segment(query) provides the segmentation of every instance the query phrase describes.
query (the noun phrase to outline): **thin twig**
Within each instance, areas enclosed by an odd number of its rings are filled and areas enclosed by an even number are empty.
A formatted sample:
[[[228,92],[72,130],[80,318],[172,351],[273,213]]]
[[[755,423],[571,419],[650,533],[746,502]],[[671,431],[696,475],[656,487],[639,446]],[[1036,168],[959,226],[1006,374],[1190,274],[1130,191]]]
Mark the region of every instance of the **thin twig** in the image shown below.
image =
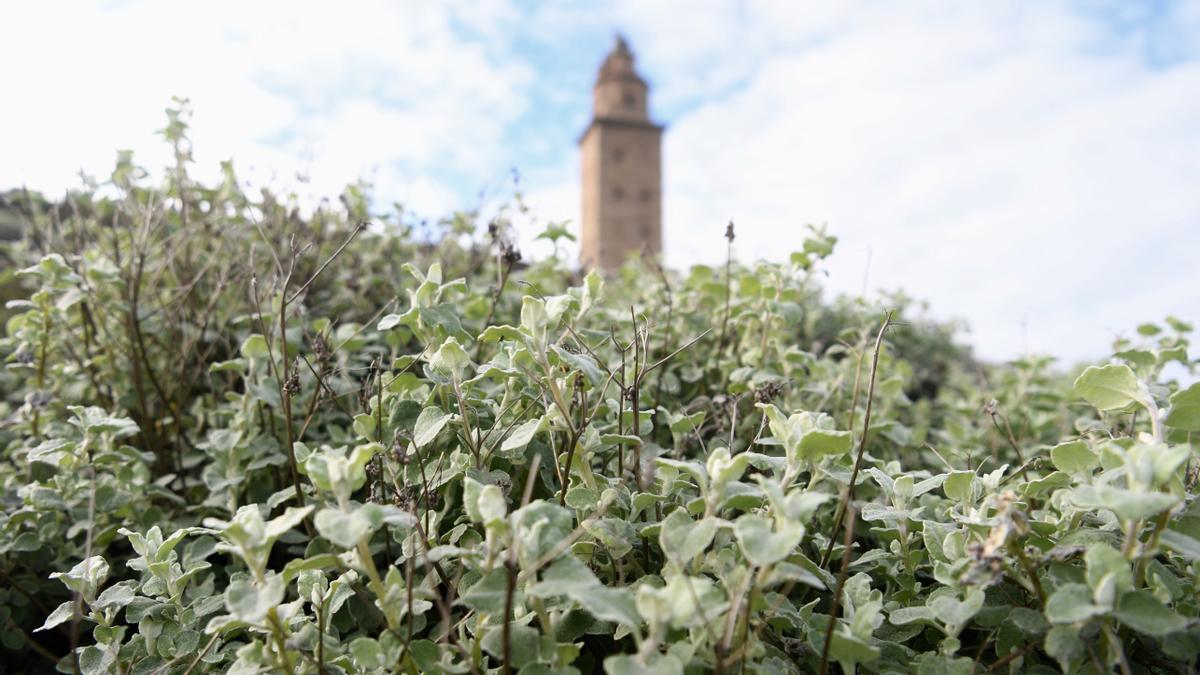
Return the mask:
[[[367,226],[365,222],[359,224],[353,229],[348,237],[341,245],[309,278],[287,301],[286,304],[290,304],[303,294],[308,288],[319,276],[344,250]],[[286,294],[286,286],[284,290]]]
[[[867,400],[864,418],[863,428],[857,453],[845,495],[837,510],[827,546],[821,560],[820,567],[825,568],[829,561],[838,532],[842,526],[845,514],[854,497],[857,477],[860,470],[869,435],[873,398],[877,377],[878,362],[884,334],[892,322],[892,312],[888,311],[878,332],[875,344],[869,383]]]
[[[832,600],[832,604],[826,629],[819,671],[820,675],[825,675],[828,671],[828,661],[832,639],[837,620],[841,597],[848,572],[850,559],[850,555],[857,515],[855,507],[851,504],[848,511],[849,522],[846,528],[842,558],[842,562],[834,594]]]

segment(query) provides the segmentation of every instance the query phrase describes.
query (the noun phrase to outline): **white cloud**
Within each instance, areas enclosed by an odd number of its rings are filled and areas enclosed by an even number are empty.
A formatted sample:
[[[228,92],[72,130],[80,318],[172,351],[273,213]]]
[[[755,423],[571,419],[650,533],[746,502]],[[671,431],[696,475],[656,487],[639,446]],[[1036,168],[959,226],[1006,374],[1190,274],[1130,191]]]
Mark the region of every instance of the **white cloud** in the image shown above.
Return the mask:
[[[827,223],[843,242],[829,266],[833,289],[859,292],[869,249],[871,287],[901,288],[930,302],[937,316],[967,318],[980,354],[994,358],[1016,357],[1027,346],[1070,359],[1103,356],[1113,335],[1169,313],[1198,319],[1194,288],[1200,288],[1200,269],[1191,260],[1200,238],[1200,205],[1195,199],[1200,169],[1200,63],[1188,62],[1157,70],[1144,64],[1140,43],[1112,38],[1098,22],[1057,6],[926,6],[923,12],[906,5],[870,5],[796,29],[809,19],[796,10],[741,22],[735,33],[773,45],[773,52],[755,55],[755,66],[741,87],[706,98],[675,120],[666,138],[666,246],[672,265],[721,260],[723,225],[731,217],[738,223],[738,251],[745,257],[778,259],[801,244],[805,222]],[[670,33],[704,45],[710,21],[696,21],[696,38],[687,14],[679,14]],[[779,35],[813,35],[784,47]],[[651,71],[658,67],[648,54],[642,61]]]
[[[375,182],[382,207],[397,199],[423,215],[493,202],[510,166],[520,167],[527,201],[539,220],[579,220],[577,148],[541,131],[546,109],[587,108],[586,95],[609,30],[624,29],[655,87],[652,105],[671,123],[665,141],[665,203],[667,260],[676,266],[722,259],[724,222],[736,219],[741,256],[776,258],[802,242],[802,223],[825,223],[843,241],[829,265],[831,287],[857,293],[870,255],[870,287],[897,288],[929,301],[937,316],[966,318],[982,355],[1006,359],[1028,347],[1070,359],[1103,356],[1111,336],[1168,313],[1200,320],[1194,289],[1200,285],[1193,251],[1200,242],[1200,51],[1200,3],[1093,6],[941,2],[800,5],[786,1],[704,3],[682,2],[546,3],[529,8],[504,0],[473,0],[444,5],[222,1],[181,9],[179,4],[136,1],[104,5],[25,3],[12,7],[0,27],[0,58],[9,65],[6,106],[0,107],[0,186],[19,184],[54,191],[75,183],[78,168],[106,175],[117,148],[132,148],[151,169],[169,163],[167,148],[151,132],[163,124],[162,110],[173,93],[193,99],[197,170],[211,173],[228,156],[255,182],[296,187],[297,172],[311,179],[300,191],[330,198],[360,175]],[[545,250],[527,224],[520,234],[527,253]]]
[[[192,133],[199,173],[213,175],[220,160],[234,156],[239,172],[257,182],[296,186],[295,173],[306,174],[314,195],[335,196],[346,183],[374,175],[391,198],[410,196],[416,209],[434,214],[472,191],[463,183],[482,182],[507,165],[502,139],[506,129],[529,103],[522,94],[532,74],[525,63],[498,63],[487,56],[481,40],[464,38],[456,26],[479,32],[479,17],[501,19],[505,6],[483,2],[446,8],[375,1],[338,5],[316,2],[234,2],[230,0],[186,7],[173,3],[25,3],[9,9],[0,30],[0,60],[23,67],[8,70],[6,84],[10,97],[0,112],[0,143],[6,157],[0,168],[0,185],[24,184],[52,192],[76,185],[79,168],[100,176],[108,175],[117,148],[131,148],[142,164],[154,170],[170,161],[168,148],[152,132],[165,124],[163,109],[175,94],[189,97],[196,111]],[[432,175],[455,176],[459,184]]]

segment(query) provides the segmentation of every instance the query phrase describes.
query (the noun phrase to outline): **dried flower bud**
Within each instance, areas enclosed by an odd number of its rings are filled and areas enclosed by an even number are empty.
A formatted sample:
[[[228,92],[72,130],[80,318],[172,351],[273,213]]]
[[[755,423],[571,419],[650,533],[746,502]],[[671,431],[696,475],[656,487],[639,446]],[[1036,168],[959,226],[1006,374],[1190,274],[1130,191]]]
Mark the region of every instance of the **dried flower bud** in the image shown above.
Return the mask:
[[[300,383],[299,374],[293,371],[285,382],[285,389],[289,396],[295,396],[300,393],[301,388]]]
[[[501,245],[501,256],[504,262],[510,266],[520,262],[522,258],[522,254],[513,242],[506,242]]]
[[[403,442],[403,440],[398,432],[397,432],[392,448],[392,454],[395,461],[401,465],[407,465],[410,459],[407,449],[407,444]]]
[[[764,383],[755,390],[754,394],[756,403],[769,403],[778,397],[783,392],[783,387],[780,383],[773,381],[769,381]]]
[[[320,363],[328,360],[332,355],[329,350],[328,345],[323,336],[317,335],[313,341],[313,353],[316,361]]]

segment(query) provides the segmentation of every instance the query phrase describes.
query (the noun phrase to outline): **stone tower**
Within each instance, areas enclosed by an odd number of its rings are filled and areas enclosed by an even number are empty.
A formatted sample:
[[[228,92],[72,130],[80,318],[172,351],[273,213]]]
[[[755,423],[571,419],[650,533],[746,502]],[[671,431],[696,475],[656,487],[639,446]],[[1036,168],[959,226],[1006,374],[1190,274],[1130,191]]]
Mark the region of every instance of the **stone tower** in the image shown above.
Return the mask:
[[[631,255],[644,250],[656,255],[662,252],[661,141],[663,127],[651,121],[648,111],[648,86],[634,69],[634,57],[624,39],[618,36],[614,47],[602,64],[594,87],[593,119],[579,141],[582,158],[582,210],[581,263],[585,268],[616,269]]]

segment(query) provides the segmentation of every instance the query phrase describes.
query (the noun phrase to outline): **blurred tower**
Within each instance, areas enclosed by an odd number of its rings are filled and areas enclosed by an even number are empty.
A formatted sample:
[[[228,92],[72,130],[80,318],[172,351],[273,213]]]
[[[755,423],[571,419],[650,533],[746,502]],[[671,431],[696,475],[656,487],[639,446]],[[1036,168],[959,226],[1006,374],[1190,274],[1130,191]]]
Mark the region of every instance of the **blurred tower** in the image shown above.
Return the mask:
[[[593,91],[594,98],[593,119],[579,140],[582,158],[582,210],[581,263],[586,268],[616,269],[631,255],[645,249],[656,256],[662,252],[661,214],[661,139],[663,127],[652,122],[648,114],[648,86],[634,69],[634,57],[624,39],[618,35],[614,47],[601,66]]]

